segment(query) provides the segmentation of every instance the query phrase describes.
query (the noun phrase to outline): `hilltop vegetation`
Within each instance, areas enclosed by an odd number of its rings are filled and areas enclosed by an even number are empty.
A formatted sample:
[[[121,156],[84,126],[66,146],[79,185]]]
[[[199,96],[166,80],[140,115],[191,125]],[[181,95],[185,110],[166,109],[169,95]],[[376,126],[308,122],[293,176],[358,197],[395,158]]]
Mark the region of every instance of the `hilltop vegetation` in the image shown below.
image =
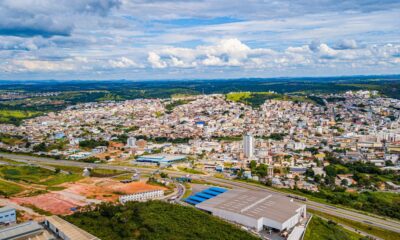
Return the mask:
[[[280,94],[272,92],[231,92],[227,94],[226,93],[226,98],[228,101],[241,102],[256,108],[261,106],[266,100],[280,100],[284,101],[303,102],[307,102],[316,103],[311,99],[305,96],[291,96],[284,94]]]
[[[65,217],[66,220],[89,232],[103,240],[141,239],[152,240],[150,239],[176,240],[191,239],[189,240],[201,239],[214,240],[244,239],[249,240],[257,238],[233,225],[191,207],[186,207],[159,201],[151,201],[149,202],[130,202],[125,205],[114,205],[105,203],[95,206],[94,209],[87,209],[82,212],[78,212]]]
[[[0,110],[0,124],[2,123],[6,123],[18,125],[25,119],[34,117],[40,115],[40,112],[33,111],[15,110],[10,110],[2,109],[4,110]]]

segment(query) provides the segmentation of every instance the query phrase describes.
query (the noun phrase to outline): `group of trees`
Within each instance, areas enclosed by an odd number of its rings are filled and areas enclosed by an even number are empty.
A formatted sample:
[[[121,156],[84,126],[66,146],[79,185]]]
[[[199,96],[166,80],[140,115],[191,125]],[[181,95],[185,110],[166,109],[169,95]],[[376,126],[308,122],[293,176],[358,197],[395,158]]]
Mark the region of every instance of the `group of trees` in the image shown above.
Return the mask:
[[[91,149],[95,148],[99,146],[108,146],[108,141],[102,140],[98,140],[90,139],[88,140],[81,141],[80,140],[79,145],[81,148],[86,148]]]
[[[384,181],[381,179],[390,179],[394,182],[400,181],[400,176],[393,171],[383,170],[370,163],[356,162],[344,162],[331,154],[327,153],[325,160],[329,161],[330,165],[324,167],[326,175],[324,177],[316,173],[310,168],[306,170],[305,175],[308,179],[312,179],[319,184],[319,192],[313,192],[306,190],[295,190],[327,201],[334,204],[339,204],[357,209],[382,215],[400,219],[400,197],[398,194],[385,192],[376,192],[376,187]],[[371,191],[364,191],[359,193],[355,192],[347,192],[345,187],[349,183],[345,179],[341,181],[339,185],[335,185],[335,180],[338,174],[352,174],[352,178],[357,182],[356,187],[364,189],[368,189]]]
[[[83,229],[104,240],[133,239],[164,239],[168,240],[193,239],[233,239],[257,239],[257,238],[233,225],[194,208],[177,205],[159,201],[150,201],[148,202],[129,202],[124,205],[106,203],[86,208],[81,211],[65,217],[66,220]]]
[[[288,135],[284,133],[271,133],[271,134],[267,136],[263,136],[262,138],[265,139],[269,139],[277,141],[279,141],[283,140],[284,136]]]
[[[252,174],[254,174],[260,177],[261,178],[265,178],[268,174],[268,165],[260,163],[257,167],[257,162],[254,160],[253,159],[250,163],[250,167]]]

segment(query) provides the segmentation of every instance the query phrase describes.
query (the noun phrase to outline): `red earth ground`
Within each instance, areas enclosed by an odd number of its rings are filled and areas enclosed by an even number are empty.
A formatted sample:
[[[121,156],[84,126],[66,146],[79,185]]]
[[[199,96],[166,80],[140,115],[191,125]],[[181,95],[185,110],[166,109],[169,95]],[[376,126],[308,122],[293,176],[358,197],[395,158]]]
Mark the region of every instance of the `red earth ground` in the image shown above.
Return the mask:
[[[109,178],[86,178],[74,183],[67,183],[60,185],[66,188],[60,191],[55,191],[35,196],[29,197],[12,198],[11,200],[19,204],[32,205],[53,214],[70,214],[73,212],[71,208],[81,207],[91,203],[94,203],[104,201],[114,202],[118,200],[119,195],[130,194],[152,190],[161,189],[166,189],[159,186],[150,185],[143,182],[135,182],[124,184]]]

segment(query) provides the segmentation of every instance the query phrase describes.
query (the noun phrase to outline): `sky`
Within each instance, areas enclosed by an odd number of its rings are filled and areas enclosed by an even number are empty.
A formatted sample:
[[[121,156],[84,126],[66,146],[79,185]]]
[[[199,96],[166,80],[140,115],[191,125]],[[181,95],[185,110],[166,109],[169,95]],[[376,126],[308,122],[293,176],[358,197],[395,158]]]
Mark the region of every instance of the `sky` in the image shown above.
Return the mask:
[[[55,79],[65,80],[72,79],[125,79],[140,80],[163,79],[201,79],[259,77],[283,77],[400,74],[400,0],[280,0],[121,0],[0,0],[0,79],[6,80]]]

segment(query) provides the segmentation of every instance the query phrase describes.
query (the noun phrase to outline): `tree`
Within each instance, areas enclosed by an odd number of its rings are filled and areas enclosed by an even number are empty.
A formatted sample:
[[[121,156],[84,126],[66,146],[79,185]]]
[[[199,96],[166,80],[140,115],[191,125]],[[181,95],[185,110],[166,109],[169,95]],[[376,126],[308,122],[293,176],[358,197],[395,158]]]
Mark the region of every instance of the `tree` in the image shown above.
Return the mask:
[[[385,160],[385,165],[388,166],[394,166],[393,162],[389,160],[387,160],[386,162]]]
[[[348,186],[348,180],[346,179],[342,179],[341,182],[341,186]]]
[[[47,148],[45,143],[43,142],[39,144],[34,146],[33,148],[34,152],[43,152],[47,151]]]
[[[321,175],[317,174],[314,176],[314,180],[316,183],[320,183],[322,178]]]
[[[308,177],[312,177],[310,178],[314,177],[315,174],[312,168],[307,168],[306,173],[305,171],[305,175]]]
[[[268,166],[264,164],[260,164],[260,165],[256,167],[256,174],[262,178],[266,177],[268,173]]]
[[[326,172],[327,176],[332,177],[336,177],[337,173],[336,169],[334,165],[329,165],[324,168],[324,169]]]
[[[297,185],[298,180],[299,181],[300,181],[300,177],[296,175],[295,177],[294,175],[294,180]]]
[[[326,185],[333,185],[335,182],[335,178],[331,176],[325,176],[324,181]]]
[[[244,169],[242,168],[238,171],[237,172],[237,176],[238,178],[242,178],[244,173]]]
[[[160,175],[161,178],[168,178],[168,174],[163,172],[161,172]]]
[[[253,159],[250,163],[250,168],[253,172],[254,171],[257,165],[257,162],[254,160]]]

